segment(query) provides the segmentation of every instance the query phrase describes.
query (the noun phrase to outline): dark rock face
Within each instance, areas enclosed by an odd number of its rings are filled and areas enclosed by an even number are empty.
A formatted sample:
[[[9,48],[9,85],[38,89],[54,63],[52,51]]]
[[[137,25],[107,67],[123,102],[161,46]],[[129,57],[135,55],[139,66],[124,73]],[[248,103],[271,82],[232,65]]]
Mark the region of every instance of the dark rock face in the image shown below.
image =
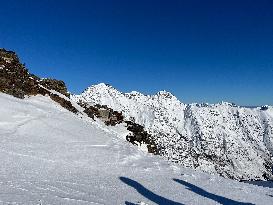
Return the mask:
[[[122,114],[122,113],[115,111],[112,109],[104,105],[101,105],[97,104],[93,106],[86,104],[88,103],[79,102],[78,104],[85,109],[84,111],[90,118],[94,119],[94,116],[101,119],[107,125],[109,125],[114,126],[123,122],[124,118]]]
[[[72,105],[70,101],[66,100],[58,95],[56,94],[50,94],[50,98],[61,105],[63,107],[71,112],[76,113],[79,111]]]
[[[114,126],[123,122],[127,124],[127,130],[132,132],[128,136],[127,134],[126,139],[127,141],[135,145],[139,145],[144,144],[146,145],[149,153],[158,154],[159,154],[158,148],[157,147],[155,143],[152,139],[152,136],[145,131],[143,126],[139,125],[132,121],[124,121],[124,117],[121,112],[114,111],[114,110],[110,108],[105,105],[101,105],[97,104],[93,106],[90,105],[84,102],[79,101],[81,102],[78,102],[79,105],[84,108],[84,111],[90,118],[94,119],[94,116],[101,119],[108,126]]]
[[[268,110],[268,106],[266,105],[262,106],[261,105],[261,110],[266,111],[264,110]]]
[[[39,80],[40,85],[41,85],[51,90],[54,90],[66,96],[67,97],[71,96],[70,95],[67,90],[67,88],[64,82],[60,80],[46,78]]]
[[[145,131],[143,126],[135,123],[131,121],[125,121],[125,122],[127,125],[127,130],[131,131],[133,133],[131,134],[126,136],[126,140],[132,143],[133,144],[137,145],[136,141],[137,142],[141,145],[142,144],[146,144],[148,149],[148,152],[151,153],[155,154],[159,154],[159,151],[155,143],[152,139],[152,136]]]
[[[14,52],[5,50],[6,49],[0,49],[0,91],[14,96],[20,98],[24,98],[25,95],[34,95],[41,94],[43,95],[47,93],[41,86],[51,90],[54,90],[63,94],[69,98],[69,94],[66,87],[64,82],[59,80],[51,79],[42,79],[32,74],[30,74],[24,64],[20,63],[18,56]]]
[[[61,106],[74,113],[78,112],[76,108],[71,104],[71,102],[54,94],[46,89],[54,90],[63,94],[69,97],[69,94],[66,87],[64,82],[59,80],[51,79],[42,79],[32,74],[30,74],[24,64],[21,64],[18,57],[14,52],[5,50],[6,49],[0,49],[0,92],[2,92],[13,96],[22,99],[26,96],[36,95],[38,94],[45,95],[49,95],[51,99],[60,104]]]
[[[99,115],[98,108],[97,108],[93,106],[91,106],[84,102],[78,102],[78,106],[79,104],[83,109],[84,107],[84,111],[83,112],[87,114],[87,116],[93,119],[93,121],[95,116],[98,117]]]
[[[20,63],[18,58],[16,54],[15,53],[10,51],[6,51],[5,49],[0,49],[0,91],[14,96],[20,98],[24,98],[25,95],[35,95],[39,93],[40,91],[37,80],[39,79],[37,76],[29,74],[28,70],[26,69],[24,65]]]

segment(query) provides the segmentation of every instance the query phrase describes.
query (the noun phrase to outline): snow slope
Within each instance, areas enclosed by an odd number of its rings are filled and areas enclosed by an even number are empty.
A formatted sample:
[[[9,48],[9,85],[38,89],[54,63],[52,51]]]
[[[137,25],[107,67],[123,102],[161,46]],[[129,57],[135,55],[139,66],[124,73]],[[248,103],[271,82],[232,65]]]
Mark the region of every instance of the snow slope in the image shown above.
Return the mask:
[[[170,92],[162,91],[154,95],[144,95],[135,91],[128,93],[124,93],[120,92],[111,86],[102,83],[88,88],[80,95],[71,96],[74,101],[83,101],[92,104],[97,104],[106,105],[117,111],[121,111],[127,119],[134,119],[136,123],[143,125],[148,132],[154,136],[154,139],[161,150],[161,155],[171,160],[192,168],[210,173],[216,173],[228,178],[243,179],[262,179],[272,177],[271,168],[273,165],[273,108],[269,106],[268,110],[262,110],[259,108],[244,108],[228,103],[221,103],[213,105],[205,104],[183,104],[174,96]]]
[[[18,99],[0,92],[0,185],[0,204],[107,204],[111,205],[122,204],[241,204],[251,203],[256,204],[270,204],[272,200],[272,189],[255,186],[234,181],[169,164],[159,157],[148,154],[140,150],[136,147],[124,141],[123,136],[125,130],[124,126],[108,127],[98,121],[94,121],[80,114],[76,115],[64,109],[48,97],[40,96],[31,97],[24,99]]]

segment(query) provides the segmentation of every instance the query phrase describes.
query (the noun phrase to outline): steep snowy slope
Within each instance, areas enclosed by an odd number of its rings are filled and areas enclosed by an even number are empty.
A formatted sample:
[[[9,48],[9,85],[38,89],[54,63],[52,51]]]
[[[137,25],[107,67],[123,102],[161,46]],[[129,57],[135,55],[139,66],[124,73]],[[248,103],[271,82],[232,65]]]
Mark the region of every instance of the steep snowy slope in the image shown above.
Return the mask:
[[[73,114],[62,107],[48,97],[40,95],[24,99],[20,99],[0,93],[0,182],[0,204],[7,204],[107,204],[111,205],[120,204],[167,204],[195,204],[264,204],[270,204],[272,200],[272,189],[254,186],[191,170],[182,168],[177,165],[171,165],[157,157],[143,152],[123,139],[123,135],[126,130],[122,124],[112,127],[86,117],[80,114]]]
[[[127,119],[135,120],[135,122],[144,126],[148,132],[154,136],[157,145],[160,149],[161,155],[169,159],[180,163],[187,167],[191,167],[211,173],[217,173],[228,178],[243,179],[257,179],[272,178],[271,168],[273,164],[272,156],[273,152],[273,108],[264,109],[256,108],[242,108],[229,103],[222,103],[213,105],[205,104],[193,104],[187,105],[182,103],[174,96],[170,93],[163,91],[151,96],[142,94],[137,92],[126,93],[122,93],[110,86],[102,83],[97,85],[89,87],[80,95],[71,96],[77,102],[81,101],[96,104],[106,105],[117,111],[121,111]]]

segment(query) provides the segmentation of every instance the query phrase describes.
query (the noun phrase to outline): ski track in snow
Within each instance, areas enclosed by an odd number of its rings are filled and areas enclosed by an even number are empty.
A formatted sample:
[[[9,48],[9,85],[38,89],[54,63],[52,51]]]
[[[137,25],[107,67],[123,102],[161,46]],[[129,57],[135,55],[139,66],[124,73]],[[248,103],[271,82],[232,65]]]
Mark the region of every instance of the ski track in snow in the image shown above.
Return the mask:
[[[0,93],[0,160],[0,204],[23,204],[27,205],[50,204],[104,204],[108,205],[123,204],[170,204],[198,204],[202,205],[211,204],[222,204],[226,201],[242,205],[241,201],[255,204],[272,204],[272,189],[241,183],[190,169],[183,168],[176,164],[172,164],[161,159],[161,157],[145,153],[127,142],[118,133],[124,133],[126,129],[122,126],[116,127],[108,127],[98,121],[96,122],[83,116],[78,116],[66,111],[47,97],[40,96],[32,97],[22,100]]]

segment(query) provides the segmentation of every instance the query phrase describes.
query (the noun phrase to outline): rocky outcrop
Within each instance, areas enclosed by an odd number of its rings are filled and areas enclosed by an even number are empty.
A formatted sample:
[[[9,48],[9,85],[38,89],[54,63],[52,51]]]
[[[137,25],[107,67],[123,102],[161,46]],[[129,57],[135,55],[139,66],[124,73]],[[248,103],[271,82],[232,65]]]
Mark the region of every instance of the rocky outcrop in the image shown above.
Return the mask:
[[[25,95],[35,95],[39,93],[45,94],[43,93],[44,91],[39,86],[38,82],[39,78],[36,76],[29,73],[25,66],[25,65],[20,63],[19,59],[15,53],[10,51],[6,51],[5,49],[0,49],[0,91],[14,96],[18,98],[24,98]]]
[[[39,84],[51,90],[54,90],[66,96],[67,97],[71,96],[70,95],[64,82],[60,80],[45,78],[39,80]]]
[[[58,103],[63,107],[71,112],[76,113],[74,114],[78,113],[78,110],[73,106],[71,102],[59,96],[60,95],[50,93],[50,95],[49,93],[51,99]]]
[[[79,101],[78,104],[79,105],[84,108],[83,112],[87,114],[90,118],[95,119],[94,117],[96,117],[103,121],[107,126],[114,126],[121,123],[126,123],[127,130],[130,131],[130,134],[126,136],[126,140],[131,143],[135,145],[140,146],[143,144],[147,146],[147,149],[149,153],[157,154],[160,152],[159,151],[154,141],[153,142],[153,137],[145,131],[143,126],[129,120],[124,121],[124,117],[121,112],[114,111],[114,110],[105,105],[102,105],[96,104],[92,106],[85,102]]]
[[[157,146],[153,139],[153,137],[144,130],[144,127],[138,124],[131,121],[125,121],[125,122],[127,125],[127,130],[131,131],[131,134],[130,134],[126,136],[126,140],[135,145],[139,145],[141,146],[143,144],[147,145],[148,152],[150,153],[157,154],[155,155],[159,154],[159,151]]]
[[[78,102],[79,105],[84,108],[84,110],[83,112],[87,114],[90,118],[94,119],[94,115],[95,116],[101,120],[107,125],[109,125],[114,126],[123,122],[124,118],[121,112],[114,111],[114,110],[104,105],[101,105],[97,104],[92,106],[87,104],[87,103],[82,102]]]
[[[37,94],[50,96],[50,98],[61,105],[61,106],[74,113],[78,112],[76,108],[71,104],[71,102],[51,92],[50,90],[54,90],[68,97],[70,97],[64,82],[59,80],[51,79],[41,79],[35,75],[31,74],[25,66],[24,64],[20,63],[18,56],[14,52],[5,50],[6,49],[0,49],[0,92],[8,94],[21,99],[26,96],[37,95]]]

